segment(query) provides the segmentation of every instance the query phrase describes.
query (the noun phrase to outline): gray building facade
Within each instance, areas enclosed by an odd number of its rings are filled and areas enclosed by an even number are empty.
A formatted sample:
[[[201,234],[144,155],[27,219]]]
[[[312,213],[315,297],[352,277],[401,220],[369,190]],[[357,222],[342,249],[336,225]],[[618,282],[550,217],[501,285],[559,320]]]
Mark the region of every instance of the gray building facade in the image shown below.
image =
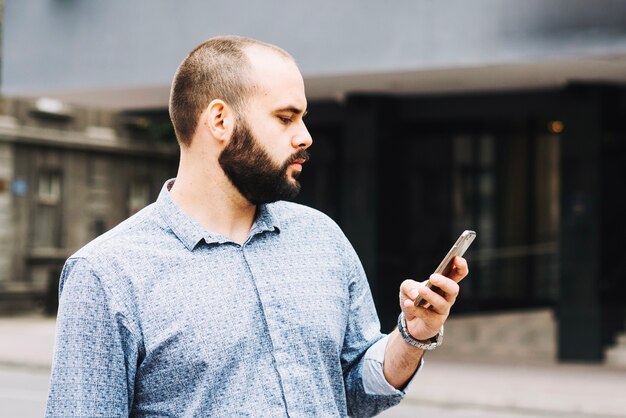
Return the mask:
[[[5,95],[50,95],[76,103],[118,108],[161,108],[166,104],[171,80],[177,66],[191,48],[205,39],[218,34],[241,34],[277,44],[293,54],[304,74],[309,100],[337,99],[354,92],[401,93],[431,93],[553,87],[566,85],[569,81],[626,81],[626,2],[619,0],[532,0],[521,2],[513,0],[452,0],[440,2],[401,0],[390,3],[365,0],[295,2],[286,7],[283,1],[272,0],[261,2],[237,0],[222,3],[197,0],[136,0],[131,3],[121,0],[102,2],[67,0],[6,0],[5,4],[2,90]]]
[[[473,274],[462,286],[463,296],[455,308],[459,313],[521,310],[544,306],[554,311],[558,323],[559,359],[600,361],[626,325],[625,274],[613,267],[624,249],[626,199],[613,192],[626,185],[626,157],[623,121],[626,116],[626,1],[551,0],[401,1],[383,3],[371,1],[324,1],[299,3],[235,1],[225,3],[155,0],[93,2],[65,0],[10,0],[6,1],[1,90],[7,95],[54,97],[68,103],[112,109],[129,117],[165,121],[169,84],[178,64],[192,47],[213,35],[228,33],[250,36],[282,46],[294,55],[304,75],[310,109],[307,121],[314,138],[313,159],[305,171],[300,201],[322,209],[339,222],[363,260],[383,324],[393,324],[397,285],[406,277],[426,277],[461,229],[476,229],[480,237],[469,253]],[[14,154],[0,153],[0,158],[16,160]]]

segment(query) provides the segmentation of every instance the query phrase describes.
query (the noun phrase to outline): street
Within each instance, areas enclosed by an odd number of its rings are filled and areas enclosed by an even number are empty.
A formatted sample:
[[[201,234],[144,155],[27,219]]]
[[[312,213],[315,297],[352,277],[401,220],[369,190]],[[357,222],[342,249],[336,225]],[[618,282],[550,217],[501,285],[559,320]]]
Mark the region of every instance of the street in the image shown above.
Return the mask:
[[[44,369],[33,369],[4,366],[0,366],[0,418],[41,418],[44,414],[49,378],[48,372]],[[483,409],[472,406],[464,406],[419,405],[413,400],[407,399],[403,403],[380,415],[380,417],[393,418],[435,417],[440,418],[553,418],[557,417],[580,418],[592,417],[600,418],[604,415],[579,415],[550,413],[540,414],[512,412],[502,408]]]
[[[27,418],[40,418],[44,416],[47,393],[49,381],[49,372],[44,369],[30,369],[4,366],[0,366],[0,417],[5,418],[16,418],[20,417]]]

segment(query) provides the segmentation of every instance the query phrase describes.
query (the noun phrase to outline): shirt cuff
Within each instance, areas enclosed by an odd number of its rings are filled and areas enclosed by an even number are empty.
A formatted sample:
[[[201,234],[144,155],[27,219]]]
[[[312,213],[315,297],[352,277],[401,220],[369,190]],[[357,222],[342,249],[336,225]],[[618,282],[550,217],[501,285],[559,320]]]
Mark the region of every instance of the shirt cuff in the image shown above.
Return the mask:
[[[383,367],[385,351],[389,340],[389,334],[371,346],[366,352],[364,358],[364,363],[362,369],[362,381],[365,392],[370,395],[403,395],[408,392],[423,364],[424,359],[422,358],[416,371],[407,384],[402,390],[398,390],[388,383],[384,376]]]

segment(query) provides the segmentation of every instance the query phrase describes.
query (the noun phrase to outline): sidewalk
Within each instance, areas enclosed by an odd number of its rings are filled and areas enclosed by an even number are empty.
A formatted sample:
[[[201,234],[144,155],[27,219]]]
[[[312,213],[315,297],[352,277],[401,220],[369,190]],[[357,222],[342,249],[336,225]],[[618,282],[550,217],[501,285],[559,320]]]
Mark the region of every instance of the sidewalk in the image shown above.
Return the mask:
[[[626,417],[626,369],[614,369],[604,366],[580,365],[531,365],[521,366],[480,362],[458,362],[428,358],[419,380],[408,395],[403,404],[450,406],[455,408],[474,407],[530,413],[545,413],[557,416]],[[0,364],[29,368],[50,369],[54,342],[54,319],[36,316],[0,318]]]
[[[564,417],[578,416],[599,417],[626,417],[626,369],[612,369],[605,366],[581,365],[564,365],[560,364],[519,366],[501,364],[456,362],[426,359],[425,366],[420,373],[425,384],[416,383],[404,402],[425,405],[453,405],[458,408],[473,406],[491,409],[531,413],[546,413]]]
[[[50,369],[54,344],[55,318],[35,315],[30,316],[0,317],[0,365],[16,366],[39,369]]]

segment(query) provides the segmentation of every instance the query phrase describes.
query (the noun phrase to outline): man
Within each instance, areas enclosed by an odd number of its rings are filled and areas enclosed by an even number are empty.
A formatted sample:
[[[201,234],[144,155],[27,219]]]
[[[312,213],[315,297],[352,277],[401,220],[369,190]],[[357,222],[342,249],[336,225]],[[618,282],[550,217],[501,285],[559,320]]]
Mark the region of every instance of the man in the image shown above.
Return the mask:
[[[297,178],[308,158],[307,148],[313,143],[303,121],[307,105],[302,77],[293,59],[280,48],[243,37],[216,37],[196,47],[181,64],[172,83],[170,113],[181,149],[178,177],[165,183],[157,201],[75,253],[66,263],[61,278],[56,347],[47,412],[48,416],[257,416],[262,417],[371,416],[399,402],[421,362],[423,349],[433,347],[458,292],[457,282],[467,274],[466,261],[457,257],[451,278],[437,276],[430,279],[446,293],[442,297],[413,280],[404,281],[400,289],[402,335],[396,330],[386,337],[381,334],[367,281],[355,252],[337,226],[326,216],[307,207],[280,201],[294,197],[300,188]],[[433,307],[416,309],[413,302],[421,294]]]

